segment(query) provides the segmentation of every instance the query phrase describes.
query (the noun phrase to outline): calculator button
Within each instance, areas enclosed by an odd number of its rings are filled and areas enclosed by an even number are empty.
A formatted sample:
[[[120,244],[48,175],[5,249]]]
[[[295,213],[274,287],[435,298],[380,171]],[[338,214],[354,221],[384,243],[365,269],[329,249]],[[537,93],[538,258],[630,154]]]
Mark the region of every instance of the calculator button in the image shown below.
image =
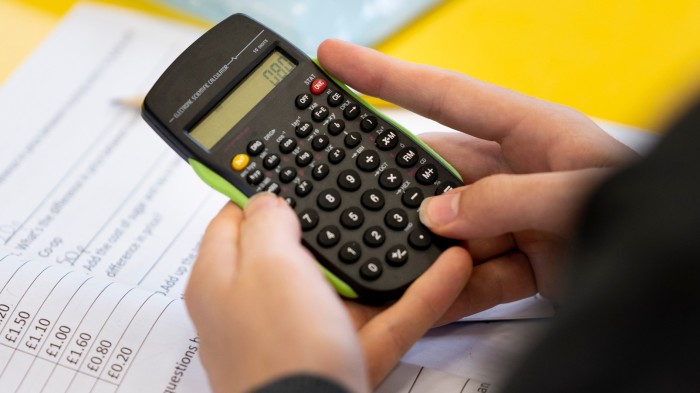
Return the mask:
[[[265,169],[272,169],[276,168],[279,164],[281,160],[279,156],[276,154],[268,154],[263,161],[263,165]]]
[[[274,193],[275,194],[279,195],[281,191],[281,189],[279,185],[276,183],[272,182],[265,187],[265,191]]]
[[[298,95],[295,100],[295,106],[299,109],[304,109],[308,108],[311,104],[313,100],[312,101],[312,96],[308,93],[304,93]]]
[[[434,183],[437,179],[438,175],[438,171],[436,166],[432,164],[427,164],[420,167],[416,173],[415,177],[418,182],[424,185],[430,185]]]
[[[338,191],[334,189],[327,189],[318,194],[317,203],[320,208],[326,211],[332,211],[336,209],[340,206],[341,202],[341,197]]]
[[[369,280],[375,280],[380,277],[383,271],[382,265],[380,261],[375,258],[371,258],[361,266],[360,270],[360,274],[364,279]]]
[[[353,103],[351,104],[350,104],[344,109],[343,114],[346,120],[353,120],[357,118],[360,114],[360,109],[359,105]]]
[[[247,146],[247,153],[251,156],[256,156],[260,154],[264,149],[264,143],[260,140],[254,140],[250,142],[249,142]]]
[[[363,240],[365,244],[371,247],[379,247],[384,243],[385,239],[385,232],[383,228],[379,226],[372,226],[365,231],[363,236]]]
[[[303,231],[307,231],[311,230],[316,227],[319,221],[319,215],[315,210],[311,209],[307,209],[298,214],[301,225]]]
[[[414,248],[420,250],[424,250],[428,248],[432,242],[432,235],[426,227],[420,225],[411,232],[408,238],[408,243]]]
[[[327,107],[323,106],[319,106],[319,107],[315,109],[312,113],[312,119],[318,122],[325,120],[326,118],[329,114],[330,113]]]
[[[322,163],[315,166],[312,173],[312,177],[316,180],[321,180],[327,176],[330,171],[328,165]]]
[[[390,248],[385,255],[385,259],[388,264],[392,266],[398,267],[403,266],[407,262],[408,258],[408,251],[405,246],[401,245],[397,245]]]
[[[377,118],[374,116],[366,116],[360,123],[360,129],[365,132],[369,132],[375,129],[378,123]]]
[[[260,183],[264,179],[264,175],[258,168],[247,175],[247,179],[248,183],[252,185],[256,185]]]
[[[328,225],[320,230],[317,236],[317,240],[319,244],[323,247],[327,248],[331,247],[335,245],[339,242],[340,238],[340,231],[336,226],[332,225]]]
[[[376,151],[372,150],[363,150],[357,157],[356,163],[359,168],[364,171],[372,171],[378,168],[380,164],[380,156]]]
[[[310,134],[313,130],[313,127],[311,123],[307,122],[303,122],[297,126],[295,130],[296,135],[300,138],[304,138]]]
[[[279,176],[280,180],[285,184],[290,182],[295,179],[297,175],[297,170],[293,167],[286,167],[281,169]]]
[[[361,185],[361,179],[358,173],[351,169],[347,169],[340,173],[337,180],[338,186],[344,190],[349,191],[355,191],[359,189]]]
[[[334,92],[329,95],[327,100],[329,105],[333,107],[336,107],[340,105],[344,100],[344,95],[339,92]]]
[[[305,150],[300,152],[299,152],[296,157],[295,161],[298,166],[303,167],[307,166],[313,159],[313,154],[310,152]]]
[[[325,91],[328,85],[328,83],[325,79],[321,78],[317,78],[312,82],[310,86],[310,90],[312,94],[316,95],[320,94]]]
[[[401,174],[399,170],[395,168],[389,168],[382,172],[381,176],[379,178],[379,183],[381,187],[387,190],[394,190],[399,188],[403,181]]]
[[[239,171],[243,170],[247,166],[250,161],[250,157],[246,154],[242,153],[235,155],[231,162],[232,169],[236,170],[234,171]]]
[[[377,137],[376,143],[377,147],[381,150],[386,151],[390,150],[397,146],[399,139],[398,134],[393,130],[391,129],[386,131]]]
[[[407,207],[412,208],[418,208],[424,199],[424,195],[421,189],[416,187],[412,187],[407,189],[406,189],[401,199],[403,204]]]
[[[340,119],[336,119],[331,121],[328,125],[328,130],[331,135],[336,136],[340,134],[345,128],[345,122]]]
[[[288,197],[284,197],[284,199],[288,204],[290,207],[295,208],[296,206],[296,200],[292,197],[286,196]]]
[[[449,181],[444,181],[440,183],[435,192],[435,195],[440,195],[455,188],[457,184],[453,182],[448,180]]]
[[[329,139],[327,135],[323,134],[318,134],[320,135],[315,136],[312,142],[312,146],[314,150],[319,151],[323,150],[329,143]]]
[[[418,162],[418,155],[417,150],[412,147],[405,147],[399,151],[396,157],[396,161],[399,166],[406,168],[410,167],[414,165]]]
[[[349,241],[351,242],[346,243],[340,248],[339,253],[339,257],[341,261],[347,264],[350,264],[358,261],[361,256],[361,248],[360,244],[354,241]]]
[[[294,138],[288,137],[284,139],[279,143],[279,148],[281,152],[286,154],[291,152],[296,148],[297,144],[296,140]]]
[[[353,148],[360,144],[362,139],[362,137],[360,133],[355,131],[350,133],[346,136],[344,140],[345,146],[349,148]]]
[[[353,206],[344,210],[341,214],[340,221],[343,226],[348,229],[356,229],[362,226],[364,222],[364,215],[362,210],[358,207]]]
[[[377,189],[370,189],[365,191],[361,197],[361,202],[364,207],[370,210],[378,210],[382,209],[385,203],[385,199],[381,191]]]
[[[344,149],[340,148],[335,148],[329,152],[328,156],[328,160],[333,164],[337,164],[341,162],[345,157],[346,154]]]
[[[299,184],[296,185],[295,190],[296,195],[303,197],[307,195],[311,192],[313,188],[313,184],[306,180],[302,180]]]
[[[403,230],[408,224],[408,216],[406,212],[402,209],[398,208],[388,210],[385,216],[385,224],[390,228],[396,230]]]

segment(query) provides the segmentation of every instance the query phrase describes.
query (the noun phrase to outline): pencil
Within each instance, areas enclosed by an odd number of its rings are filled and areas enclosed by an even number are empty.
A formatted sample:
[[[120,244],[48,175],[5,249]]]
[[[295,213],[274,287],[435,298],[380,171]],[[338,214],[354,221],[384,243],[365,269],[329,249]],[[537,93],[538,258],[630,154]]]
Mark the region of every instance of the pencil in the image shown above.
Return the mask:
[[[115,105],[122,106],[126,108],[130,108],[140,110],[142,106],[144,100],[144,96],[132,96],[134,97],[120,98],[116,98],[112,101]]]

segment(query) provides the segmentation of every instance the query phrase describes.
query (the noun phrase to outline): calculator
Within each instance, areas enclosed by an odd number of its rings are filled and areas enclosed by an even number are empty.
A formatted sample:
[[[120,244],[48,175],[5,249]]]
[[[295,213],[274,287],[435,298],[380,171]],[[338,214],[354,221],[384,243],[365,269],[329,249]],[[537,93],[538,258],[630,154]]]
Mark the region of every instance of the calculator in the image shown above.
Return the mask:
[[[367,303],[384,303],[396,300],[415,279],[420,276],[453,241],[436,236],[420,223],[417,210],[425,197],[441,194],[463,184],[457,171],[411,133],[384,115],[322,69],[316,62],[271,29],[242,14],[234,14],[211,28],[180,55],[159,78],[145,97],[142,114],[147,123],[181,156],[187,161],[202,180],[242,207],[255,192],[272,192],[285,199],[298,216],[302,231],[302,242],[314,255],[327,278],[341,295]]]

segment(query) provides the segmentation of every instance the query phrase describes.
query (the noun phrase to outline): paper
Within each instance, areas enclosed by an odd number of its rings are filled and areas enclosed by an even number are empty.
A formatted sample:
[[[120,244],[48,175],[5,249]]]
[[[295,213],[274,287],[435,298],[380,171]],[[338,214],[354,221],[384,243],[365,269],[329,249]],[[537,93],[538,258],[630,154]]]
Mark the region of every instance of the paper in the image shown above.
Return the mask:
[[[52,264],[36,263],[9,254],[0,263],[0,385],[4,391],[31,392],[49,392],[68,391],[72,392],[159,391],[199,391],[208,385],[197,355],[199,340],[190,324],[182,300],[83,274]]]
[[[81,7],[72,12],[39,50],[6,83],[0,93],[0,106],[5,123],[0,151],[0,246],[0,265],[0,385],[3,391],[67,391],[74,392],[207,391],[207,379],[197,356],[198,339],[180,298],[204,228],[226,199],[208,189],[176,155],[144,124],[137,112],[114,104],[114,99],[144,92],[167,64],[200,32],[118,12],[111,8]]]
[[[114,10],[100,12],[78,11],[71,14],[27,64],[8,80],[0,94],[0,105],[5,123],[0,151],[0,243],[3,249],[41,261],[60,264],[91,275],[107,278],[176,296],[180,295],[203,228],[225,199],[203,185],[187,165],[144,124],[138,112],[115,104],[114,99],[143,93],[164,68],[193,38],[196,31],[143,19],[122,17]]]

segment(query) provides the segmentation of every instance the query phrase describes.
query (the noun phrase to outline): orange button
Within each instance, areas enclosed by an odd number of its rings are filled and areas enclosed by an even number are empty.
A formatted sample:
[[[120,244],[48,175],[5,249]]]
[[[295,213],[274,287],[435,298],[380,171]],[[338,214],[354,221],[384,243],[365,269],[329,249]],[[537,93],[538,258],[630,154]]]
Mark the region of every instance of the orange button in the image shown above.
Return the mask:
[[[239,171],[243,170],[248,164],[250,160],[249,156],[246,154],[240,153],[242,154],[238,154],[231,160],[231,165],[234,170]]]

